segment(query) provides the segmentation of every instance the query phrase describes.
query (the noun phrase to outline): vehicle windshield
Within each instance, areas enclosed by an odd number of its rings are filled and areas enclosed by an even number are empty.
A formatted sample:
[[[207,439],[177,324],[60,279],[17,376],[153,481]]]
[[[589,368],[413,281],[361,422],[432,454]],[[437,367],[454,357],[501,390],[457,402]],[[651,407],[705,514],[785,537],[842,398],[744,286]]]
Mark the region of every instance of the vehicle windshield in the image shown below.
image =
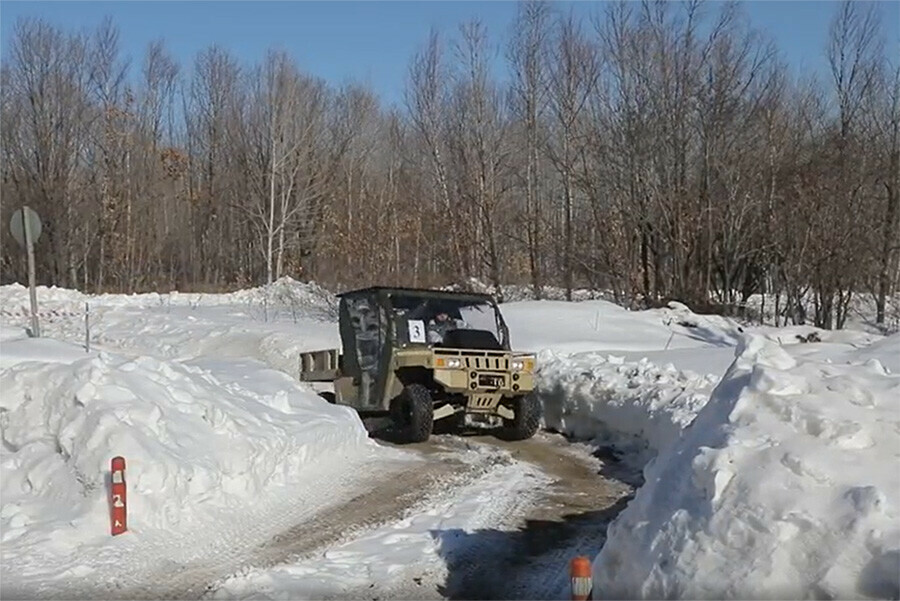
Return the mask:
[[[408,325],[407,340],[411,342],[439,343],[441,335],[448,329],[462,329],[489,331],[500,344],[504,342],[495,305],[489,302],[475,299],[437,298],[423,298],[419,296],[396,294],[391,297],[392,307],[395,314],[404,318]]]

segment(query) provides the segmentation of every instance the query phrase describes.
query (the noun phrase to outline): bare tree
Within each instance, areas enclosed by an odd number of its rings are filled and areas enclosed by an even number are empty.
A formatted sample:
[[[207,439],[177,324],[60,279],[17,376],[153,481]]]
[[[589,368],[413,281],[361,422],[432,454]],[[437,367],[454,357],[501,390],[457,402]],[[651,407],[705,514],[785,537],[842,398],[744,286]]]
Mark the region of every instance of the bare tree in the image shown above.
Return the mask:
[[[120,51],[116,29],[109,21],[78,35],[35,20],[19,21],[0,69],[0,213],[6,217],[25,202],[37,208],[45,224],[38,269],[41,282],[120,290],[240,286],[300,273],[341,289],[360,284],[473,285],[528,284],[537,297],[550,286],[611,288],[621,302],[643,307],[675,298],[712,310],[741,310],[752,294],[774,295],[776,321],[803,323],[811,300],[816,324],[842,328],[854,294],[873,292],[881,323],[900,274],[900,150],[900,71],[881,46],[878,4],[845,3],[837,7],[826,52],[831,64],[830,82],[790,77],[773,45],[753,30],[738,4],[618,2],[596,16],[593,32],[584,33],[572,13],[556,18],[549,2],[522,2],[505,47],[509,79],[494,71],[494,44],[480,23],[465,24],[446,50],[435,32],[410,62],[405,111],[386,109],[371,90],[357,84],[336,88],[303,72],[286,53],[273,51],[260,63],[241,63],[220,47],[200,52],[186,76],[160,43],[151,44],[141,62],[131,66]],[[21,254],[7,237],[0,239],[0,277],[5,283],[24,277]]]
[[[507,54],[513,77],[511,85],[513,111],[522,124],[525,136],[525,163],[524,182],[526,205],[524,224],[526,230],[532,290],[536,298],[541,299],[543,284],[543,255],[542,244],[543,216],[540,179],[540,156],[542,122],[547,105],[546,56],[549,33],[550,5],[543,0],[529,0],[520,4]]]
[[[238,127],[242,120],[242,101],[241,70],[236,60],[227,52],[217,47],[212,47],[199,54],[196,60],[186,99],[185,113],[190,167],[188,198],[191,207],[188,216],[189,242],[181,259],[184,270],[183,277],[191,281],[213,283],[219,278],[220,271],[230,260],[229,252],[223,247],[231,225],[226,209],[236,204],[247,185],[232,185],[237,170],[231,168],[239,158],[233,147],[239,136]]]
[[[250,112],[252,155],[259,161],[251,170],[258,201],[247,206],[252,219],[262,233],[264,242],[261,246],[266,266],[266,280],[269,284],[282,273],[284,263],[285,239],[289,226],[299,219],[304,223],[312,220],[315,201],[321,194],[322,180],[320,170],[327,161],[322,156],[326,121],[327,95],[322,82],[301,76],[290,58],[283,52],[269,53],[263,68],[251,75],[255,88]]]
[[[138,149],[134,161],[138,166],[140,179],[134,196],[138,201],[138,212],[129,229],[130,252],[127,278],[130,287],[142,287],[157,284],[164,257],[167,253],[174,221],[178,191],[173,185],[177,179],[178,165],[183,163],[183,154],[173,148],[172,123],[179,66],[166,51],[162,43],[157,41],[148,46],[142,66],[142,78],[138,89],[136,135]]]
[[[459,68],[453,101],[451,146],[453,150],[457,189],[470,217],[466,222],[473,225],[469,264],[473,265],[478,275],[486,272],[497,294],[502,297],[503,258],[497,223],[500,205],[505,195],[504,173],[509,153],[506,134],[506,121],[499,91],[491,83],[488,72],[490,58],[486,30],[480,22],[473,21],[461,26],[461,39],[456,49]]]
[[[574,178],[579,152],[579,122],[598,77],[598,65],[594,47],[585,37],[574,15],[570,14],[558,22],[549,57],[548,71],[550,87],[549,101],[554,121],[555,137],[547,146],[549,155],[561,178],[563,202],[562,209],[564,228],[563,233],[564,249],[563,253],[564,281],[567,301],[572,299],[574,266],[573,249],[573,236]]]
[[[884,192],[884,207],[878,211],[880,222],[880,239],[877,245],[876,323],[884,325],[885,319],[886,299],[896,284],[900,254],[900,65],[895,65],[893,70],[881,70],[877,90],[877,99],[869,121],[873,134],[873,145],[879,154],[876,180]]]
[[[87,45],[80,35],[69,36],[40,20],[22,20],[17,24],[11,43],[9,61],[4,66],[2,129],[5,180],[13,194],[5,195],[4,208],[30,203],[43,217],[45,235],[51,249],[50,282],[78,286],[77,269],[88,270],[83,252],[77,250],[81,232],[90,239],[80,208],[76,188],[79,163],[84,157],[90,119],[88,98]]]
[[[876,5],[844,1],[832,22],[827,54],[838,104],[839,129],[836,140],[836,177],[833,193],[841,208],[837,209],[839,215],[848,207],[866,202],[865,169],[858,159],[866,156],[857,151],[860,140],[860,122],[876,86],[881,50]],[[858,262],[861,254],[857,244],[841,244],[840,238],[830,240],[831,244],[829,265],[820,269],[816,285],[817,301],[816,325],[831,328],[835,317],[840,327],[843,323],[852,293],[858,283],[857,275],[862,271]],[[830,230],[833,236],[841,236],[849,229],[839,227]],[[862,234],[861,230],[858,237],[849,232],[848,241],[857,242]]]
[[[458,281],[464,279],[470,271],[463,250],[460,225],[454,217],[454,210],[448,181],[446,160],[444,113],[446,106],[446,94],[445,83],[447,79],[441,53],[443,49],[437,31],[432,31],[423,50],[414,56],[410,68],[405,97],[406,105],[414,128],[422,138],[429,154],[432,177],[436,193],[435,197],[441,203],[441,210],[435,213],[440,216],[440,225],[449,237],[451,261],[440,261],[451,270]]]

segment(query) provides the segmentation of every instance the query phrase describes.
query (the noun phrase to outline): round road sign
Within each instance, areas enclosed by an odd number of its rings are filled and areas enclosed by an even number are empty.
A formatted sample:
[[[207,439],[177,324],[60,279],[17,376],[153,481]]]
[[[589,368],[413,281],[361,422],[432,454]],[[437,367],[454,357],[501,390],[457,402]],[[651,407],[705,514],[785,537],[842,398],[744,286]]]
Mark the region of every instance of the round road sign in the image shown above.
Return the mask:
[[[13,214],[10,223],[10,230],[13,237],[22,247],[26,246],[24,226],[24,220],[27,219],[30,232],[30,240],[33,246],[40,237],[42,227],[40,219],[37,213],[29,207],[26,206],[21,209],[16,210]]]

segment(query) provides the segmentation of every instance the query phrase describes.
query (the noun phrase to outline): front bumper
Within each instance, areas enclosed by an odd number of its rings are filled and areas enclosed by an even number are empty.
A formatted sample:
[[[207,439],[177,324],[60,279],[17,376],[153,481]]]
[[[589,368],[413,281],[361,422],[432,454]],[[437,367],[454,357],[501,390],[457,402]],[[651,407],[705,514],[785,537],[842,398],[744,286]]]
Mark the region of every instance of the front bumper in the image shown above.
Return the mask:
[[[534,387],[534,377],[532,373],[526,372],[509,372],[460,368],[458,369],[434,369],[434,380],[441,384],[448,392],[468,395],[481,394],[498,394],[502,396],[517,396],[531,391]]]

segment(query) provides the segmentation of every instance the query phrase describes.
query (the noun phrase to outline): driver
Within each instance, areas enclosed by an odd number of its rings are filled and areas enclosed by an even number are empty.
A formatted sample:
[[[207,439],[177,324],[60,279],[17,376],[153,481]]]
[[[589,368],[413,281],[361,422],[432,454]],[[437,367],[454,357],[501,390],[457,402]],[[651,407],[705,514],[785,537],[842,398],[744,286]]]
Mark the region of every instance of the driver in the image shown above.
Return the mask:
[[[452,319],[446,310],[441,309],[436,314],[434,318],[428,322],[428,341],[432,344],[438,344],[442,343],[447,332],[454,329],[463,329],[468,327],[465,321],[461,319]]]

